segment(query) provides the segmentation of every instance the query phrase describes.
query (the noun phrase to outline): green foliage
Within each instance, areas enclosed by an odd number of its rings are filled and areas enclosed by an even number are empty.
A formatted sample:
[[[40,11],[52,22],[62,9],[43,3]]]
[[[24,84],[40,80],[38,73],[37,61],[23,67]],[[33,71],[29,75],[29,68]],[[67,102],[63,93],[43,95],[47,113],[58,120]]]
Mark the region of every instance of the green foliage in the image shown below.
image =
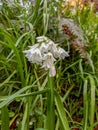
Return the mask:
[[[23,7],[17,1],[13,4],[6,1],[0,6],[0,118],[0,129],[5,130],[13,129],[22,130],[32,130],[30,129],[39,130],[53,129],[58,130],[94,130],[94,128],[98,129],[98,106],[97,108],[98,102],[98,53],[98,15],[94,13],[92,8],[88,6],[85,7],[81,10],[77,7],[74,13],[68,5],[64,11],[61,15],[61,7],[62,1],[58,2],[50,0],[36,0],[36,2],[31,3],[23,1]],[[45,35],[51,39],[65,49],[69,51],[69,57],[63,60],[57,61],[55,65],[57,73],[54,79],[47,77],[48,73],[42,68],[35,64],[29,63],[25,57],[23,51],[37,42],[35,37]],[[69,38],[64,34],[63,36],[60,32],[59,23],[61,17],[73,19],[75,25],[82,29],[83,33],[83,37],[86,41],[86,45],[82,46],[80,41],[78,48],[76,44],[71,45],[75,41],[74,37]],[[76,26],[70,30],[76,33],[77,29]],[[83,57],[84,53],[87,55]],[[80,32],[80,38],[82,35]]]

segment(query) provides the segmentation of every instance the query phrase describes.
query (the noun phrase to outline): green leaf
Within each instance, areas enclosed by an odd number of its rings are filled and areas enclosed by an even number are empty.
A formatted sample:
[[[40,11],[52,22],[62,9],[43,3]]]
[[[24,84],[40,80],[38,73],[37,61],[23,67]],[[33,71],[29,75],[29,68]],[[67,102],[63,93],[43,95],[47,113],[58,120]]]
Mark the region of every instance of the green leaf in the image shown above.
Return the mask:
[[[96,86],[95,88],[95,82],[93,77],[91,77],[93,76],[89,74],[90,83],[91,87],[91,95],[90,108],[90,130],[93,130],[94,123],[94,119],[95,109],[95,90]]]
[[[9,116],[7,106],[4,106],[1,110],[1,119],[2,123],[1,124],[1,129],[4,130],[9,130]]]
[[[87,130],[87,126],[88,116],[88,100],[87,89],[87,85],[88,83],[86,79],[84,82],[83,95],[83,99],[84,113],[84,126],[83,124],[84,130]]]
[[[60,118],[61,124],[59,125],[62,125],[63,130],[70,130],[69,127],[68,121],[64,108],[60,97],[58,93],[55,91],[55,104],[57,109],[59,120]]]
[[[55,118],[54,104],[54,90],[53,77],[48,76],[48,88],[50,88],[50,90],[47,94],[47,125],[46,125],[48,130],[51,130],[49,129],[54,130]]]

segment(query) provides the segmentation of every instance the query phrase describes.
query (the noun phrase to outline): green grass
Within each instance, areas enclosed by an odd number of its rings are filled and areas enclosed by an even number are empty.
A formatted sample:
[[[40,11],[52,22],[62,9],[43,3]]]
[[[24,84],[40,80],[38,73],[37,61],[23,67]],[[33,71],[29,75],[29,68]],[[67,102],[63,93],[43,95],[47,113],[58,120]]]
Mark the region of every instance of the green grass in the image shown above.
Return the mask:
[[[36,0],[36,2],[28,6],[28,8],[21,7],[17,1],[15,5],[10,5],[5,2],[0,10],[0,129],[3,130],[10,130],[8,129],[17,130],[56,130],[93,130],[98,127],[98,87],[98,36],[98,16],[94,14],[93,10],[88,6],[84,8],[80,11],[78,7],[76,8],[76,12],[77,13],[73,14],[69,7],[65,9],[64,13],[60,14],[61,8],[61,2],[47,1]],[[25,50],[36,43],[36,37],[44,35],[47,36],[64,49],[69,51],[70,57],[66,58],[63,60],[58,60],[55,64],[57,74],[54,78],[50,78],[45,70],[38,65],[34,64],[28,62],[23,52]],[[60,16],[65,17],[72,18],[76,23],[83,31],[83,35],[86,40],[87,44],[85,47],[85,51],[88,57],[89,63],[87,64],[85,59],[81,57],[81,55],[78,50],[72,47],[70,43],[71,41],[66,38],[66,36],[62,39],[63,36],[61,36],[59,31],[58,24],[58,20]]]

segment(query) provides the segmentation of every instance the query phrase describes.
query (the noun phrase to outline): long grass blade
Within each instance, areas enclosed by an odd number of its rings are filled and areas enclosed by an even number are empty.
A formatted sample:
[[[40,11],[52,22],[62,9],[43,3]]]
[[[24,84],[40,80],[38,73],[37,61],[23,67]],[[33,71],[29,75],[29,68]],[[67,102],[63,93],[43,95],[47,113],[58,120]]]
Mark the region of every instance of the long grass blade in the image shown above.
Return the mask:
[[[16,73],[16,69],[4,82],[0,83],[0,87],[1,87],[10,81],[10,80],[14,75]]]
[[[83,124],[84,122],[83,126],[84,128],[82,129],[87,130],[87,126],[88,118],[88,101],[87,88],[88,81],[86,79],[84,82],[83,94],[83,98],[84,112],[84,120]]]
[[[95,82],[93,77],[89,74],[89,78],[91,87],[91,95],[90,108],[90,120],[89,118],[90,124],[90,130],[93,130],[94,125],[94,121],[95,107],[95,90],[96,86],[95,88]]]
[[[1,110],[1,121],[2,119],[1,128],[3,130],[9,130],[9,115],[7,106],[4,106]]]
[[[56,91],[55,92],[55,103],[58,114],[59,119],[60,119],[63,130],[70,130],[67,117],[65,111],[61,100],[60,97]]]
[[[54,130],[54,122],[55,124],[54,120],[55,116],[54,105],[54,88],[53,81],[53,77],[48,77],[48,86],[50,89],[50,90],[47,94],[47,123],[46,121],[47,129],[49,130],[52,129],[50,130]]]

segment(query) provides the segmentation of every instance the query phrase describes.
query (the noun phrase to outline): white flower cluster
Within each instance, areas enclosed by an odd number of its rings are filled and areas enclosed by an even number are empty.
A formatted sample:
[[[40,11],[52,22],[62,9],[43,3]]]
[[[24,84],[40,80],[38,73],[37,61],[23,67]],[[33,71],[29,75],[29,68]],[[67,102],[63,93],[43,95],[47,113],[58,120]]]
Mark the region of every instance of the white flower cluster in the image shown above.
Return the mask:
[[[58,57],[60,59],[64,59],[64,58],[69,56],[68,52],[67,52],[63,49],[61,48],[51,40],[44,36],[39,36],[41,37],[37,37],[37,43],[32,46],[28,47],[30,48],[29,50],[25,50],[24,53],[25,53],[28,60],[29,61],[33,63],[35,63],[41,65],[45,70],[49,70],[49,75],[50,77],[54,77],[56,74],[56,70],[54,64],[54,63]]]

